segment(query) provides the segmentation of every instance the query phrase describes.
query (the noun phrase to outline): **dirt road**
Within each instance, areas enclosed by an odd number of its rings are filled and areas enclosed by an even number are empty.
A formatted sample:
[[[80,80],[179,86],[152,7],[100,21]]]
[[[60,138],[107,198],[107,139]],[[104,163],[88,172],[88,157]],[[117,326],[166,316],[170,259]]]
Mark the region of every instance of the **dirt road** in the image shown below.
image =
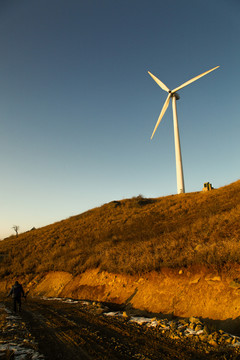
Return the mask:
[[[46,360],[79,360],[97,360],[134,359],[147,360],[202,359],[240,359],[240,356],[235,353],[231,350],[224,349],[206,348],[202,343],[197,343],[190,339],[178,340],[172,340],[156,328],[152,328],[134,323],[130,323],[127,318],[121,317],[112,317],[104,315],[104,312],[106,304],[99,304],[87,302],[67,303],[54,300],[33,299],[29,298],[23,305],[21,316],[31,334],[35,337],[39,348],[39,352],[44,355]],[[10,299],[4,302],[7,307],[11,307]],[[108,304],[108,311],[118,310]]]

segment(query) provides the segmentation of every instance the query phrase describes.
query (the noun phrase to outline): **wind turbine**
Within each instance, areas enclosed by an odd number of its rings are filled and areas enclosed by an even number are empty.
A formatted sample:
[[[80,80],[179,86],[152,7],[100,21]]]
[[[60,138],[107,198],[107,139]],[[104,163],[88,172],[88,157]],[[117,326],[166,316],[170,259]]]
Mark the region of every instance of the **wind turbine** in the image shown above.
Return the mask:
[[[177,92],[179,90],[209,73],[220,67],[218,66],[212,69],[205,72],[195,77],[179,86],[173,90],[171,90],[162,82],[158,78],[148,71],[149,74],[160,87],[168,93],[167,99],[164,104],[153,132],[151,138],[152,139],[169,105],[170,99],[172,97],[173,120],[174,128],[175,150],[176,164],[177,186],[178,194],[185,193],[184,179],[183,174],[182,160],[180,144],[179,132],[177,112],[176,101],[180,99],[180,97]]]

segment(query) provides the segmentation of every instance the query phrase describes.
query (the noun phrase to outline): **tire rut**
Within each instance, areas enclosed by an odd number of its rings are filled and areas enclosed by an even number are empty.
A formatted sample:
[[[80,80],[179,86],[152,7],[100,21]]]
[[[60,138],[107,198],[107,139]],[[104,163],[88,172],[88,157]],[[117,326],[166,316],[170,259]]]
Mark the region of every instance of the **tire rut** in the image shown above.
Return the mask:
[[[91,304],[88,306],[80,302],[76,304],[70,304],[54,300],[30,299],[24,304],[21,317],[26,324],[29,330],[37,340],[40,352],[44,355],[46,360],[125,360],[135,359],[144,360],[181,360],[216,359],[226,359],[226,357],[222,356],[216,351],[211,354],[207,354],[202,347],[198,347],[188,339],[184,341],[176,341],[162,334],[162,332],[155,329],[133,323],[122,317],[115,318],[106,316],[98,312],[99,308]],[[227,357],[227,359],[236,359],[233,357]]]

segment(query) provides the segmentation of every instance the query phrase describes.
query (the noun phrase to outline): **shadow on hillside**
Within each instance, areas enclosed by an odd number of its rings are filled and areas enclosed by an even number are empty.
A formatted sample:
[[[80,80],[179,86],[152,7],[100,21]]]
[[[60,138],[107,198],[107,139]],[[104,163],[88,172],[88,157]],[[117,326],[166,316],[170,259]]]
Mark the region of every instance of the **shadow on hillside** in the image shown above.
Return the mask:
[[[118,311],[122,312],[125,311],[128,316],[153,318],[156,317],[157,319],[178,320],[182,319],[186,320],[189,318],[185,317],[176,316],[172,313],[168,314],[162,313],[148,312],[150,311],[134,308],[130,302],[119,304],[111,302],[107,302],[95,301],[87,299],[77,299],[72,298],[72,300],[85,301],[91,303],[98,303],[102,305],[107,307],[110,311],[114,311],[114,312]],[[209,326],[210,332],[213,332],[218,330],[222,330],[228,333],[236,336],[240,336],[240,316],[234,319],[230,318],[223,320],[214,320],[209,318],[205,318],[198,316],[194,316],[196,317],[205,324]],[[10,299],[6,299],[6,294],[0,292],[0,303],[5,304],[7,301],[10,307],[10,303],[11,305]]]
[[[112,311],[125,311],[128,316],[145,317],[153,318],[154,317],[161,319],[176,320],[187,319],[186,317],[182,317],[176,316],[172,313],[168,314],[150,312],[146,310],[142,310],[138,309],[132,307],[131,303],[125,304],[119,304],[106,302],[102,302],[102,304],[108,307]],[[233,335],[240,336],[240,316],[234,319],[230,318],[225,320],[215,320],[208,318],[199,317],[195,316],[198,318],[205,324],[207,324],[212,333],[213,332],[218,330],[222,330]]]

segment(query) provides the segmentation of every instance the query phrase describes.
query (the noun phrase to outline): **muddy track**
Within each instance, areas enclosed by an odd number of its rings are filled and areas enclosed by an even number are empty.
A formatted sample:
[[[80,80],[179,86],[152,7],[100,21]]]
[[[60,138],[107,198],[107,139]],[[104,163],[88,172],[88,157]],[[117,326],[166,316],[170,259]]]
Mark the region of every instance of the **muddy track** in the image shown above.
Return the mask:
[[[91,304],[87,305],[83,303],[71,304],[64,303],[57,301],[49,301],[37,299],[28,299],[23,308],[21,315],[29,330],[36,339],[39,346],[39,350],[45,357],[48,360],[62,359],[67,360],[104,359],[108,360],[121,359],[133,359],[150,360],[161,359],[165,360],[184,359],[238,359],[238,357],[229,351],[222,351],[214,349],[207,354],[201,344],[194,344],[189,341],[173,340],[164,335],[155,328],[150,328],[129,322],[124,318],[109,317],[102,314],[102,311],[98,304]],[[7,307],[11,303],[7,301]]]

